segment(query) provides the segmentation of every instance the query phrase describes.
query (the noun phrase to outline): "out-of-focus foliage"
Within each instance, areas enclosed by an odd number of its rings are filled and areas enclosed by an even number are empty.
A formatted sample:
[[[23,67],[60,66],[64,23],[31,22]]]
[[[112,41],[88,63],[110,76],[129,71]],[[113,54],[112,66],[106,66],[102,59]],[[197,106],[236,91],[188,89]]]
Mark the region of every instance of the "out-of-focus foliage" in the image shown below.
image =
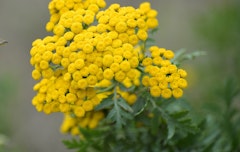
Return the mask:
[[[216,8],[200,18],[197,23],[197,33],[205,43],[205,48],[208,48],[208,61],[199,66],[201,68],[201,84],[205,84],[202,88],[203,95],[198,102],[203,102],[202,111],[202,115],[205,120],[202,125],[202,132],[197,139],[197,147],[200,147],[200,151],[209,152],[207,151],[216,152],[235,152],[240,151],[240,105],[239,101],[240,71],[239,73],[240,65],[240,55],[239,57],[240,45],[239,43],[240,39],[240,5],[239,1],[228,1],[225,5],[219,8]]]
[[[225,83],[217,92],[216,97],[217,95],[216,101],[214,102],[205,103],[206,114],[206,118],[204,130],[200,138],[200,144],[204,152],[210,151],[215,152],[223,151],[230,152],[235,152],[240,151],[240,119],[239,100],[236,100],[240,92],[239,87],[239,82],[233,79],[228,79]]]
[[[7,99],[11,96],[12,86],[9,77],[1,75],[0,76],[0,123],[1,121],[0,130],[0,152],[4,151],[6,146],[8,143],[9,124],[8,125],[6,115],[7,105]]]
[[[218,75],[223,73],[223,76],[229,76],[233,77],[235,75],[239,80],[240,76],[240,58],[239,54],[240,48],[240,9],[240,2],[236,0],[237,1],[229,1],[225,3],[227,4],[220,7],[217,7],[211,11],[204,15],[200,17],[196,23],[196,31],[198,36],[206,43],[205,47],[212,51],[215,55],[211,57],[210,66],[205,70],[210,70],[209,73],[213,69],[218,72],[212,73],[210,74],[216,76],[219,80],[223,78]]]
[[[14,83],[10,76],[6,74],[1,74],[0,77],[0,152],[3,152],[10,151],[9,147],[10,141],[9,136],[11,131],[9,125],[7,116],[8,102],[7,102],[10,98],[12,93],[15,91],[14,87]],[[0,39],[0,46],[5,44],[8,41]]]
[[[240,40],[240,28],[239,30],[240,24],[240,3],[236,1],[231,3],[231,1],[227,3],[225,3],[227,4],[221,7],[223,8],[216,8],[211,11],[212,12],[207,12],[207,14],[201,17],[197,23],[198,23],[198,34],[207,42],[218,50],[221,51],[238,48],[240,47],[239,38]]]

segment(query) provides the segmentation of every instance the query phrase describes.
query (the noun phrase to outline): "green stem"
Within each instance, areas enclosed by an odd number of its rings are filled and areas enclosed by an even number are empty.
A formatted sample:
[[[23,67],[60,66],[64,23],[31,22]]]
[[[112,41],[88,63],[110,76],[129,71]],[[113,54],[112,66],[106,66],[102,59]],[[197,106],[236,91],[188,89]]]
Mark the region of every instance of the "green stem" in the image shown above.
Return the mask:
[[[120,110],[118,105],[117,90],[117,85],[115,85],[114,88],[114,94],[113,98],[114,104],[114,108],[116,111],[116,115],[117,117],[116,122],[116,126],[119,128],[121,128],[121,122],[119,121],[122,121],[118,119],[121,118]]]
[[[158,106],[157,105],[154,100],[150,99],[150,103],[152,104],[153,108],[154,109],[158,110],[161,114],[163,117],[164,118],[170,118],[164,111],[163,109]]]

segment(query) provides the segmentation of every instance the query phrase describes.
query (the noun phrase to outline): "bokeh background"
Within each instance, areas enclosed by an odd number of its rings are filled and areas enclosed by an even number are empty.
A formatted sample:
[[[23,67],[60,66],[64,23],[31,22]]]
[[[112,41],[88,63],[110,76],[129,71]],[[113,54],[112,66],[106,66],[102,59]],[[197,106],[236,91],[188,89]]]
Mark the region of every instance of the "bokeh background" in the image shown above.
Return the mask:
[[[29,62],[30,57],[29,52],[32,41],[38,38],[42,38],[52,33],[45,32],[45,25],[49,19],[48,4],[50,0],[0,0],[0,38],[7,40],[8,44],[0,46],[0,148],[2,140],[7,144],[8,152],[51,152],[55,151],[62,152],[68,152],[61,141],[70,137],[69,136],[60,134],[59,129],[62,119],[62,114],[56,114],[46,115],[42,113],[38,113],[32,105],[31,100],[34,95],[32,88],[35,83],[31,77],[32,68]],[[184,48],[190,53],[198,50],[205,51],[208,55],[198,57],[194,60],[185,62],[182,66],[188,70],[189,87],[186,91],[185,97],[197,111],[202,109],[203,103],[210,102],[218,102],[214,93],[217,88],[221,87],[222,83],[228,78],[237,79],[236,83],[240,78],[240,21],[239,0],[194,0],[150,0],[154,9],[158,10],[159,30],[155,33],[154,37],[158,46],[174,50],[178,50]],[[111,3],[119,3],[122,5],[132,5],[137,8],[143,0],[107,0],[108,5]],[[235,105],[239,106],[239,102]]]

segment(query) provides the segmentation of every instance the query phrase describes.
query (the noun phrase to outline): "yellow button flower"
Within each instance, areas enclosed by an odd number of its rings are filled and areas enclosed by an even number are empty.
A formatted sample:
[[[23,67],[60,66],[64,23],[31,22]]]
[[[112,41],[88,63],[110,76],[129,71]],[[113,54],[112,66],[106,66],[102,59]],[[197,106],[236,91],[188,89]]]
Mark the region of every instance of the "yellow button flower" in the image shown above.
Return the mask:
[[[132,68],[134,68],[138,67],[139,63],[138,57],[135,57],[135,56],[131,58],[130,57],[129,62]]]
[[[144,30],[140,30],[142,29],[138,30],[137,35],[139,39],[145,41],[147,39],[148,35],[146,31]]]
[[[139,7],[141,11],[143,11],[145,13],[149,12],[151,9],[151,4],[148,2],[145,2],[141,3]]]
[[[78,106],[74,108],[74,114],[78,117],[83,117],[85,115],[85,111],[84,108]]]
[[[87,43],[83,46],[83,52],[86,53],[92,53],[93,51],[93,46],[91,44]]]
[[[185,78],[187,76],[187,72],[186,71],[182,69],[178,69],[178,72],[182,78]]]
[[[104,78],[110,80],[114,77],[114,72],[110,69],[108,68],[104,70],[103,74]]]
[[[118,71],[115,75],[115,80],[119,82],[121,82],[126,78],[126,74],[122,71]]]
[[[120,66],[119,63],[118,63],[115,62],[111,64],[110,68],[114,73],[119,71],[120,70]]]
[[[73,104],[74,104],[74,103],[77,99],[76,95],[72,93],[68,93],[67,95],[66,93],[66,99],[68,103]]]
[[[88,83],[86,79],[80,79],[77,83],[79,88],[82,89],[86,89],[88,85]]]
[[[80,69],[84,67],[85,63],[83,59],[80,58],[78,59],[74,62],[76,64],[74,64],[77,69]]]
[[[53,33],[57,35],[58,36],[62,36],[64,34],[65,30],[64,26],[60,24],[59,24],[55,26],[53,30]]]
[[[178,80],[178,86],[181,88],[186,88],[187,86],[187,81],[185,79],[181,78],[179,79]]]
[[[117,23],[115,27],[115,30],[120,33],[122,33],[126,31],[127,30],[127,26],[126,22],[121,22],[121,21]]]
[[[87,77],[87,80],[88,84],[94,86],[97,82],[97,77],[93,75],[91,75]]]
[[[129,105],[133,105],[137,100],[137,95],[135,94],[130,94],[126,99],[126,100]]]
[[[71,109],[69,104],[67,104],[63,103],[65,104],[60,104],[59,107],[60,111],[64,113],[69,112]]]
[[[174,53],[170,50],[168,50],[163,53],[165,54],[163,54],[166,59],[172,59],[174,57]]]
[[[93,103],[89,100],[88,100],[84,102],[82,106],[85,111],[89,111],[93,110]]]
[[[107,67],[110,67],[114,60],[113,56],[109,54],[107,56],[106,54],[103,58],[103,65]]]
[[[131,69],[131,65],[130,65],[129,61],[125,60],[121,62],[120,65],[120,69],[125,72],[129,71]]]
[[[149,20],[148,18],[146,23],[148,27],[148,28],[152,28],[152,29],[157,27],[158,25],[158,20],[155,18],[149,18]]]
[[[128,19],[127,21],[127,25],[131,28],[135,28],[137,25],[137,24],[136,20],[132,19]]]
[[[182,97],[183,93],[182,89],[178,88],[176,88],[172,90],[172,93],[175,98],[179,98]]]
[[[41,78],[41,74],[40,71],[39,71],[35,69],[32,71],[32,78],[36,80],[39,80]]]
[[[43,70],[48,68],[49,67],[49,63],[47,61],[43,60],[41,61],[40,62],[40,68],[43,69]]]
[[[163,89],[161,93],[162,97],[166,99],[170,98],[172,95],[172,91],[171,90],[167,88],[168,89]]]
[[[149,86],[149,78],[150,80],[149,76],[145,76],[147,75],[143,76],[142,80],[142,84],[145,86]]]
[[[92,14],[86,14],[83,18],[83,22],[88,25],[92,24],[94,21],[94,15]]]
[[[161,93],[161,89],[157,86],[152,86],[154,87],[150,87],[150,94],[154,97],[160,97]]]
[[[146,66],[144,67],[151,65],[152,65],[152,58],[147,57],[145,58],[144,58],[142,62],[143,66]]]

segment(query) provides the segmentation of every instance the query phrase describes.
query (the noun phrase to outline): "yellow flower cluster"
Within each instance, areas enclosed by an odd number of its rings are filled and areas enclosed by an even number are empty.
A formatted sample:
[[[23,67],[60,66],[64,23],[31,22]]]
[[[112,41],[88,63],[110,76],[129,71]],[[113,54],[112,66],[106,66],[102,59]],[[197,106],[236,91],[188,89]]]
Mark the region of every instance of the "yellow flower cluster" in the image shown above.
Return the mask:
[[[104,118],[104,113],[101,111],[97,111],[99,112],[93,112],[95,113],[90,112],[86,113],[86,115],[87,116],[78,118],[73,117],[70,115],[65,115],[64,120],[64,122],[61,127],[61,132],[66,133],[64,132],[69,132],[73,135],[77,135],[80,134],[79,129],[79,127],[85,128],[87,127],[91,129],[96,127],[97,126],[99,121]]]
[[[145,67],[146,76],[145,74],[142,79],[142,84],[150,89],[150,94],[154,97],[159,97],[161,96],[166,99],[172,97],[179,98],[183,95],[183,91],[182,89],[187,87],[187,81],[184,79],[187,75],[186,71],[182,69],[177,68],[177,66],[172,63],[171,64],[171,60],[174,56],[174,54],[171,50],[167,50],[163,48],[158,48],[157,46],[153,46],[149,48],[150,54],[151,56],[143,59],[141,64]]]
[[[134,87],[142,87],[141,83],[146,87],[150,88],[151,96],[168,98],[172,96],[178,98],[183,95],[182,88],[185,88],[187,84],[185,79],[186,73],[183,69],[178,69],[175,65],[171,64],[170,59],[174,56],[173,52],[155,47],[150,48],[152,57],[146,57],[144,50],[139,50],[139,43],[147,41],[149,29],[153,29],[158,26],[157,11],[151,8],[150,3],[144,2],[136,9],[132,7],[122,7],[118,4],[112,4],[107,9],[102,10],[106,5],[105,0],[53,0],[49,3],[50,19],[46,26],[46,30],[52,32],[53,36],[47,36],[42,39],[38,39],[33,42],[30,52],[31,57],[30,62],[34,69],[32,72],[32,78],[39,81],[33,88],[37,93],[32,102],[38,111],[42,111],[47,114],[54,112],[61,112],[65,114],[65,118],[61,130],[63,132],[71,132],[77,135],[77,126],[93,128],[96,127],[98,123],[104,116],[103,112],[99,111],[94,111],[94,108],[101,103],[104,99],[109,97],[113,92],[110,88],[117,87],[117,92],[118,96],[124,99],[130,105],[134,104],[137,100],[137,95],[133,92],[127,92],[120,89],[119,85],[129,88]],[[139,70],[140,65],[145,67],[145,73]]]

